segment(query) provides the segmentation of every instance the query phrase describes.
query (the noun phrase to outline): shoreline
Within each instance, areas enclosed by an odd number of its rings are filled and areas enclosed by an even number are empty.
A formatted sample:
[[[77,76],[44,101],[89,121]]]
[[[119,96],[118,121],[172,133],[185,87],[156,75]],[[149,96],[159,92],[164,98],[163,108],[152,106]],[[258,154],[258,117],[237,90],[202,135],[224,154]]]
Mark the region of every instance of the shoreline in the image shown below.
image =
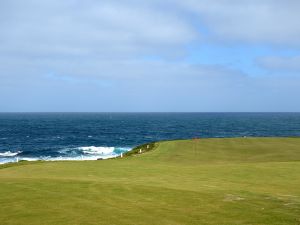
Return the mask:
[[[3,212],[0,216],[3,224],[29,224],[38,225],[42,223],[46,225],[63,224],[103,224],[118,224],[122,225],[135,224],[153,224],[153,217],[156,224],[208,224],[246,224],[279,224],[292,224],[299,219],[300,199],[300,138],[233,138],[231,139],[194,139],[175,141],[164,141],[155,143],[147,148],[147,144],[135,147],[126,157],[113,160],[93,161],[87,162],[73,161],[47,162],[43,161],[12,163],[0,166],[0,181],[1,186],[0,199],[3,199]]]
[[[300,136],[287,136],[273,137],[275,136],[267,137],[254,137],[252,136],[248,137],[244,136],[244,137],[208,137],[203,138],[197,137],[190,139],[180,139],[168,140],[164,140],[142,144],[132,148],[122,153],[122,158],[120,154],[108,156],[87,156],[65,157],[46,157],[42,158],[24,157],[16,157],[20,159],[14,161],[0,162],[0,168],[4,165],[10,165],[22,163],[27,162],[25,163],[44,162],[76,162],[93,161],[97,161],[113,159],[119,159],[128,157],[135,156],[146,153],[152,151],[156,149],[160,143],[167,142],[187,141],[200,140],[198,141],[205,140],[210,140],[214,139],[219,140],[250,139],[283,139],[296,138],[294,139],[300,138]]]

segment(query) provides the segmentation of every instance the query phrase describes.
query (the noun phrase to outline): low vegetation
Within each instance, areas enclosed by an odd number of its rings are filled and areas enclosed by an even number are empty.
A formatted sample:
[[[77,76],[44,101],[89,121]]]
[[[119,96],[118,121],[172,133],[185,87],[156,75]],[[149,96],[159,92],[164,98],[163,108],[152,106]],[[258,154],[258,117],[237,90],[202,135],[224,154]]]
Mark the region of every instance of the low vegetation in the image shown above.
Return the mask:
[[[231,139],[202,139],[171,141],[160,142],[137,147],[133,152],[126,154],[131,156],[111,160],[71,162],[45,162],[31,163],[25,162],[9,165],[2,165],[0,171],[0,225],[99,225],[103,224],[114,225],[176,225],[180,224],[235,225],[241,224],[256,225],[268,224],[273,225],[296,225],[300,223],[300,138],[233,138]],[[144,154],[138,154],[141,148]]]
[[[139,154],[145,153],[155,149],[158,145],[159,144],[153,143],[149,143],[141,145],[140,145],[133,148],[132,150],[125,153],[124,152],[124,156],[133,156]]]

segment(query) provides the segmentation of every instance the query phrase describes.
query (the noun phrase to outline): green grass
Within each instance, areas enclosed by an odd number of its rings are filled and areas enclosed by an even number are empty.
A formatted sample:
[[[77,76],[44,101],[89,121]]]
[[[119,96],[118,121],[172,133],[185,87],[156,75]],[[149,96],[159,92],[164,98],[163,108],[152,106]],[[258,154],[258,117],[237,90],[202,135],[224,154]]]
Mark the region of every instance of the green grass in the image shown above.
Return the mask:
[[[0,166],[0,225],[92,225],[96,224],[121,225],[153,225],[202,224],[231,225],[246,224],[257,225],[268,224],[273,225],[300,224],[300,138],[236,138],[234,139],[207,139],[172,141],[155,143],[151,151],[140,154],[132,154],[128,157],[110,160],[79,162],[49,162],[23,163]]]

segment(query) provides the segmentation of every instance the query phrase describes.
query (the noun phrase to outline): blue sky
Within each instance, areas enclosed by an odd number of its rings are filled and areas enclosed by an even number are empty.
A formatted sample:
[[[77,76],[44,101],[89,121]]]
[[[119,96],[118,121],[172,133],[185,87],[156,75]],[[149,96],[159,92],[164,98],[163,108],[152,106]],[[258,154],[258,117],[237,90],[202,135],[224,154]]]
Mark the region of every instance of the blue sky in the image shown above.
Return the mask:
[[[184,111],[215,112],[234,111],[300,111],[299,97],[300,93],[300,2],[295,0],[280,1],[266,0],[187,0],[183,1],[175,0],[160,1],[156,0],[140,1],[135,0],[111,1],[47,0],[42,1],[34,0],[12,0],[0,2],[0,111],[48,111],[118,111],[135,111]]]

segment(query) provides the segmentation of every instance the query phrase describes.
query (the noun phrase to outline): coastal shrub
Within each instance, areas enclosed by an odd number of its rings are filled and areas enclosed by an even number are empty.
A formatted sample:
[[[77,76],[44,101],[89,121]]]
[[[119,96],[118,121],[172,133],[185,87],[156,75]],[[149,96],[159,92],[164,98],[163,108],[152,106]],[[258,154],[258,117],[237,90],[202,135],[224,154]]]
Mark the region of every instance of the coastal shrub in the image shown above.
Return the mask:
[[[154,150],[156,145],[155,142],[151,142],[153,143],[149,143],[137,146],[132,149],[132,150],[127,152],[122,155],[125,156],[130,156],[138,154],[140,154],[140,149],[142,154],[143,153]]]

